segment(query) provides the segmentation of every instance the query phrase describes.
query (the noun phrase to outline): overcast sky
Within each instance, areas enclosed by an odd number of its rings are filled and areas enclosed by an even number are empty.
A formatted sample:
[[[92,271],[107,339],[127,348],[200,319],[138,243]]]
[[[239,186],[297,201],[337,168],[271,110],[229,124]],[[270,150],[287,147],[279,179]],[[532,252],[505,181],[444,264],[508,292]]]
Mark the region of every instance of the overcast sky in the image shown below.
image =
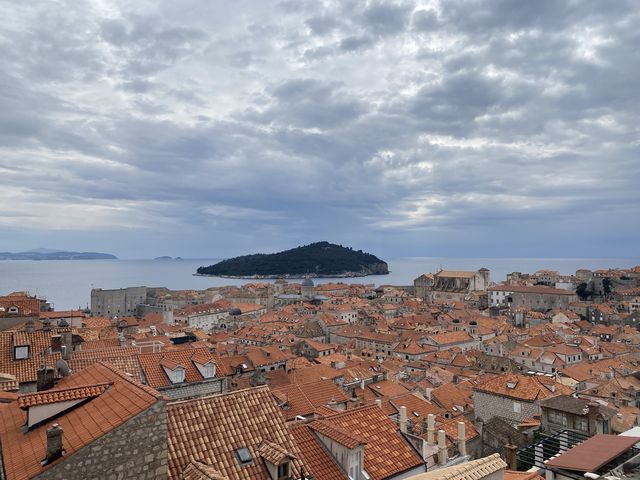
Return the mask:
[[[109,252],[130,259],[176,254],[185,257],[216,257],[282,249],[324,239],[391,258],[403,256],[537,256],[638,257],[640,232],[640,10],[634,1],[460,1],[212,1],[71,1],[10,2],[0,4],[0,250],[16,251],[40,247]]]

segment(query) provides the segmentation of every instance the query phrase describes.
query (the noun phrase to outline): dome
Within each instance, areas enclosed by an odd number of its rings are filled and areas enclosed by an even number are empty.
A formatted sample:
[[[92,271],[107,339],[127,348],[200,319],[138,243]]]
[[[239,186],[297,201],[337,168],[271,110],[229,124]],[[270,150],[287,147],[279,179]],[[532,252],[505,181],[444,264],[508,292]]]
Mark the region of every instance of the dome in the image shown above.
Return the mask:
[[[308,277],[304,279],[301,284],[304,287],[312,287],[314,286],[314,282],[309,278]]]

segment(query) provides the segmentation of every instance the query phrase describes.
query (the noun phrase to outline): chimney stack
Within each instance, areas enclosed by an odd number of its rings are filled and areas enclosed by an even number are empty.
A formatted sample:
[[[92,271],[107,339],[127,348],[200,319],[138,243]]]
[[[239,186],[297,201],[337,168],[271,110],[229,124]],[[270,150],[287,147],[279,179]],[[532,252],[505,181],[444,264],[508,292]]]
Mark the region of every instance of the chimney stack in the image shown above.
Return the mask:
[[[407,411],[406,406],[401,406],[399,412],[399,421],[400,431],[405,434],[407,433]]]
[[[458,433],[457,437],[458,449],[460,456],[467,456],[466,449],[466,442],[465,423],[462,421],[458,421]]]
[[[37,383],[36,387],[38,392],[50,389],[54,387],[54,383],[55,373],[53,368],[43,366],[37,370]]]
[[[432,388],[425,388],[425,396],[427,400],[431,401],[432,399]]]
[[[435,445],[435,415],[433,414],[428,414],[427,420],[428,424],[427,431],[427,443],[430,447]]]
[[[53,352],[59,352],[61,351],[62,341],[62,337],[59,335],[53,335],[50,340],[51,350]]]
[[[506,462],[510,470],[517,470],[517,447],[511,443],[511,439],[510,437],[507,445],[505,445],[506,457]]]
[[[62,456],[63,452],[63,429],[57,424],[53,424],[46,432],[47,440],[46,457],[45,464],[48,464],[56,460]]]
[[[61,350],[63,359],[68,360],[70,359],[73,348],[73,334],[70,332],[63,332],[61,335],[61,343],[65,348]]]
[[[439,465],[443,466],[447,464],[448,458],[448,454],[446,442],[446,435],[444,430],[438,430],[438,461]]]
[[[25,330],[27,333],[31,333],[34,331],[34,327],[35,325],[33,319],[28,319],[25,325]]]
[[[375,400],[376,405],[378,408],[382,408],[382,403],[381,398],[380,400],[379,398]],[[640,416],[640,412],[638,415]]]

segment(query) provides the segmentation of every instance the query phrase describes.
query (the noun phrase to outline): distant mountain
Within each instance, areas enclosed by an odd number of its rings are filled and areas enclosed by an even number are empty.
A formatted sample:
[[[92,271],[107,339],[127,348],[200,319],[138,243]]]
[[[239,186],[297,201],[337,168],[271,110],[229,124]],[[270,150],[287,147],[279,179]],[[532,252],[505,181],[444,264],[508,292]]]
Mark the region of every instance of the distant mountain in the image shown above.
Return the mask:
[[[387,263],[375,256],[361,251],[324,241],[272,254],[256,254],[241,256],[225,260],[210,266],[198,268],[197,273],[201,275],[207,275],[229,277],[237,277],[268,278],[304,276],[319,277],[353,277],[389,273]]]
[[[10,252],[0,252],[0,260],[92,260],[117,259],[117,257],[111,254],[94,252],[77,252],[56,250],[41,248],[22,252],[18,252],[14,253]]]

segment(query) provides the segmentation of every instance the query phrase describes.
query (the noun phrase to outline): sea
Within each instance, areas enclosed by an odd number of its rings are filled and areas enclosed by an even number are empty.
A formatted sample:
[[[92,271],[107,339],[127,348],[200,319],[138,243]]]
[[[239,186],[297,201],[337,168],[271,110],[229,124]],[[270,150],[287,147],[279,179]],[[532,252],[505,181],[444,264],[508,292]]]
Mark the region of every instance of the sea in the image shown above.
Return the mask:
[[[241,285],[252,281],[193,275],[199,266],[207,266],[215,263],[221,259],[145,260],[104,260],[0,261],[0,296],[15,291],[23,291],[47,300],[58,310],[89,307],[91,288],[113,289],[133,286],[166,287],[170,289],[200,289],[228,285]],[[313,279],[317,283],[337,282],[382,285],[412,285],[413,279],[424,273],[446,270],[476,270],[484,267],[490,269],[491,281],[498,282],[503,281],[507,274],[515,271],[531,273],[541,269],[555,270],[565,275],[574,274],[577,269],[584,268],[592,269],[627,268],[640,264],[640,258],[461,258],[407,257],[387,261],[391,274],[352,278],[331,278]]]

